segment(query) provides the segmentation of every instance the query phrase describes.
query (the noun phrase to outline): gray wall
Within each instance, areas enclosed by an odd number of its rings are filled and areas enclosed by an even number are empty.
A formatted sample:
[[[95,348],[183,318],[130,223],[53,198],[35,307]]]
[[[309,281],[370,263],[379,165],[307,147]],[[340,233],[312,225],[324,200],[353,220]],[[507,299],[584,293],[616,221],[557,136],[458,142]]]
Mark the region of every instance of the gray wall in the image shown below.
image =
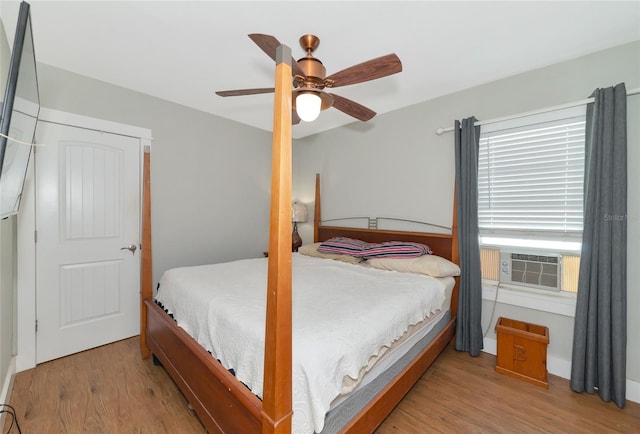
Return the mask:
[[[451,219],[454,177],[453,134],[435,135],[436,128],[452,126],[454,120],[474,115],[479,119],[490,119],[586,99],[595,88],[625,82],[628,89],[640,88],[640,42],[635,42],[573,60],[515,76],[422,103],[408,108],[376,117],[368,124],[355,124],[300,140],[294,145],[294,194],[303,200],[312,201],[314,173],[322,173],[323,205],[323,219],[353,215],[376,216],[395,216],[446,224]],[[628,98],[629,163],[628,276],[628,378],[640,382],[640,334],[633,332],[640,329],[640,315],[634,314],[640,304],[640,270],[634,265],[640,263],[640,176],[635,168],[640,167],[640,125],[640,94]],[[504,304],[497,304],[492,324],[488,324],[493,304],[491,300],[483,303],[483,328],[491,328],[487,337],[495,339],[494,327],[497,317],[502,316],[548,325],[550,332],[549,356],[570,362],[573,327],[573,318]],[[303,239],[312,240],[311,224],[300,227]]]
[[[62,70],[48,65],[38,64],[41,106],[151,129],[153,136],[151,159],[153,266],[154,283],[158,281],[164,271],[173,267],[225,261],[241,258],[261,256],[268,244],[271,147],[271,134],[179,105]]]

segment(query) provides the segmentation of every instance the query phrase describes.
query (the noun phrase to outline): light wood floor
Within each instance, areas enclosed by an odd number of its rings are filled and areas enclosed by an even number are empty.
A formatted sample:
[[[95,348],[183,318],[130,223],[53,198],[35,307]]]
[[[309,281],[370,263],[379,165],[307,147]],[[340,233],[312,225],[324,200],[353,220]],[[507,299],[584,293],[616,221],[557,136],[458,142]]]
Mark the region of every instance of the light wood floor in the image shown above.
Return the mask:
[[[549,390],[494,372],[495,357],[485,354],[472,358],[449,347],[445,351],[375,433],[378,434],[433,433],[640,433],[640,404],[629,402],[625,409],[620,410],[612,403],[603,403],[598,396],[570,392],[567,380],[551,376]],[[102,347],[39,365],[34,369],[17,374],[10,403],[17,409],[19,422],[23,433],[205,433],[204,429],[162,367],[140,358],[138,338],[132,338]],[[3,432],[8,432],[6,423]]]

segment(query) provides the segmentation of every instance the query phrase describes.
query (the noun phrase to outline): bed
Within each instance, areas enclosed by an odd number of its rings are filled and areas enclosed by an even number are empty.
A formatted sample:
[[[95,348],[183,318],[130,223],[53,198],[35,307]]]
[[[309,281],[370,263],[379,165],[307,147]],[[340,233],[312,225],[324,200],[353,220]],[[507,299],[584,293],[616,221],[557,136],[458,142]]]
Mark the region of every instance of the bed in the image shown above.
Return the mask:
[[[272,172],[272,197],[269,257],[248,261],[261,264],[267,276],[264,363],[259,365],[258,370],[264,370],[262,380],[250,385],[245,384],[216,357],[223,357],[212,348],[206,348],[180,326],[180,312],[176,315],[177,321],[147,294],[143,303],[143,326],[141,339],[174,380],[209,432],[242,433],[292,432],[293,385],[300,379],[294,379],[291,343],[298,333],[291,328],[296,322],[296,314],[290,310],[295,301],[287,291],[291,289],[291,267],[300,261],[307,262],[313,259],[291,256],[290,245],[291,222],[289,217],[291,200],[290,147],[290,88],[290,69],[285,60],[291,56],[281,56],[276,71],[276,113],[274,117],[274,153]],[[426,332],[403,340],[405,348],[395,358],[389,357],[383,369],[377,363],[371,371],[380,370],[361,382],[355,390],[332,401],[332,405],[320,424],[326,432],[372,432],[385,418],[453,338],[457,300],[457,283],[454,279],[442,293],[449,309],[432,306],[427,308],[438,318]],[[410,241],[428,245],[436,255],[458,264],[455,207],[451,234],[440,234],[328,226],[321,224],[320,179],[317,175],[314,220],[314,242],[320,242],[336,237],[346,237],[376,243],[387,241]],[[338,268],[357,267],[351,264],[341,264]],[[255,393],[250,388],[259,389],[264,384],[262,392]],[[235,331],[234,326],[225,325],[227,331]],[[249,321],[240,319],[237,328]],[[179,308],[170,305],[168,311]]]

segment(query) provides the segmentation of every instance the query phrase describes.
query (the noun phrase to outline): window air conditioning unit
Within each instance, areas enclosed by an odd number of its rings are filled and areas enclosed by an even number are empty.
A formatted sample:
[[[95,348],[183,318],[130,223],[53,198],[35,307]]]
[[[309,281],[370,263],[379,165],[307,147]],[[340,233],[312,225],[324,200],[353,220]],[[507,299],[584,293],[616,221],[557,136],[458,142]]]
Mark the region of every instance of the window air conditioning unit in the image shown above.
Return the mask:
[[[519,285],[552,291],[561,291],[561,256],[557,254],[549,254],[545,255],[500,251],[500,271],[499,276],[501,283]]]

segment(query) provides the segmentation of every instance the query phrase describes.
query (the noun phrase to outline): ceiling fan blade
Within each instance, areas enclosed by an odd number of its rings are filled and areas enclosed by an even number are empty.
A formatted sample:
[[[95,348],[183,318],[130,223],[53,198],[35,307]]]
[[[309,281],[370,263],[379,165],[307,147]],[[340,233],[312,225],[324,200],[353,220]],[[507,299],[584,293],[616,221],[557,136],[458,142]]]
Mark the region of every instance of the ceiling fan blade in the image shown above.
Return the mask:
[[[257,88],[253,89],[241,89],[237,90],[217,91],[215,93],[220,96],[224,97],[235,96],[240,96],[258,94],[268,93],[272,93],[276,90],[273,88]]]
[[[277,47],[281,44],[276,38],[270,35],[262,34],[250,34],[248,35],[272,60],[276,61],[276,51]],[[292,56],[292,64],[291,62],[293,76],[298,75],[306,78],[306,74],[304,72]]]
[[[375,116],[377,113],[353,101],[335,94],[330,94],[333,98],[333,107],[355,118],[365,122],[369,120]]]
[[[402,71],[402,65],[400,59],[394,54],[390,54],[367,61],[342,70],[327,77],[326,81],[333,80],[333,84],[328,87],[336,87],[354,84],[368,81],[380,78],[397,73]]]
[[[275,88],[258,88],[256,89],[246,89],[238,90],[220,91],[214,92],[218,95],[223,97],[236,96],[240,96],[274,92]],[[299,124],[301,120],[294,108],[292,111],[292,124],[294,125]]]

